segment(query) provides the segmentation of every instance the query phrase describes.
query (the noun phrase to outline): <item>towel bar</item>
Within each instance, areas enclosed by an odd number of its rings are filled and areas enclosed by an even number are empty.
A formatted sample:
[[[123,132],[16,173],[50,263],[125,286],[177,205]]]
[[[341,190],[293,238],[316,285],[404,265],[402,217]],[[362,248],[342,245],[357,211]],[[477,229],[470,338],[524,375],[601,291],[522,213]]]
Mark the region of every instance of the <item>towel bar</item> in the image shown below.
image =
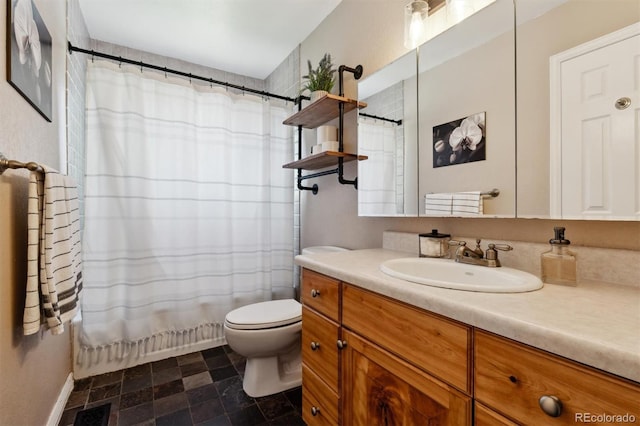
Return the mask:
[[[499,196],[500,192],[499,189],[495,188],[490,191],[482,192],[481,193],[482,196],[496,197]]]
[[[0,152],[0,175],[2,175],[6,169],[15,169],[24,168],[28,169],[32,171],[42,172],[43,170],[41,166],[37,163],[33,162],[24,163],[14,160],[9,160]]]

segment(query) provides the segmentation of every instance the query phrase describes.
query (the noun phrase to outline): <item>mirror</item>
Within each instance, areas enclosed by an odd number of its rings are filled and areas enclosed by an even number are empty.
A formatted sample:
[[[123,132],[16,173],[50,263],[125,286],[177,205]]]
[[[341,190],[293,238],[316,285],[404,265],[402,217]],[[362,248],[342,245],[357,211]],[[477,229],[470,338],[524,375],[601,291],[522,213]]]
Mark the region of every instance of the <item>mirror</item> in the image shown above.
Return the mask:
[[[514,6],[512,0],[497,0],[420,46],[418,58],[418,112],[419,154],[418,208],[420,216],[453,216],[516,217],[516,193],[515,74]]]
[[[632,40],[631,31],[623,36],[637,53],[623,54],[620,65],[609,61],[618,54],[602,53],[601,47],[614,45],[617,31],[635,25],[637,30],[640,13],[639,0],[517,0],[517,86],[518,184],[517,217],[610,220],[640,220],[640,214],[640,137],[639,133],[640,99],[637,83],[640,79],[640,42]],[[631,98],[631,106],[620,110],[615,107],[616,100],[624,97]],[[626,77],[636,89],[616,88]],[[587,110],[599,111],[589,116]]]
[[[358,154],[368,156],[368,160],[358,162],[358,216],[404,217],[417,215],[417,169],[416,154],[417,148],[416,119],[417,111],[416,52],[412,51],[357,83],[359,100],[367,103],[367,107],[358,112]]]

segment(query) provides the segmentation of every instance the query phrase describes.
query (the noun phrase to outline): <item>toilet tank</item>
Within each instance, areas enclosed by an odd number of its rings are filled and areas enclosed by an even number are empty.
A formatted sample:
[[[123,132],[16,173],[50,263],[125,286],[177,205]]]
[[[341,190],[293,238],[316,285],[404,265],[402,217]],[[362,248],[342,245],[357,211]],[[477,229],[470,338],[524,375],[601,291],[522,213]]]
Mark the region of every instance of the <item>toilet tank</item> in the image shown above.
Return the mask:
[[[322,253],[337,252],[349,251],[350,250],[342,247],[332,246],[313,246],[307,247],[302,249],[302,254],[305,255]]]

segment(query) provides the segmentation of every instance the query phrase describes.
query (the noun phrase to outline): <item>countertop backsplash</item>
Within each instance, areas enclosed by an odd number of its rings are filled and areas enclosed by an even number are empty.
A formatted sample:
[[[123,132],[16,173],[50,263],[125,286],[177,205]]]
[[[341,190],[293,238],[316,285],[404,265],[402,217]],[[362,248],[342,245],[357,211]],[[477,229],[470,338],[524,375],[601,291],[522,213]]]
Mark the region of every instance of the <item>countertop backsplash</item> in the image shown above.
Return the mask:
[[[640,251],[578,246],[570,246],[570,250],[576,254],[578,283],[586,281],[594,281],[636,287],[640,288]],[[539,277],[541,276],[541,268],[540,255],[550,249],[550,245],[546,244],[518,241],[494,240],[493,239],[480,242],[482,247],[485,251],[488,243],[507,244],[513,247],[513,251],[499,251],[499,258],[502,265],[531,273]],[[414,256],[418,256],[418,234],[414,233],[391,231],[384,231],[383,236],[383,249],[407,252]],[[466,241],[468,247],[475,248],[475,237],[456,236],[452,234],[452,239]],[[456,247],[452,246],[450,252],[451,258],[453,258]]]

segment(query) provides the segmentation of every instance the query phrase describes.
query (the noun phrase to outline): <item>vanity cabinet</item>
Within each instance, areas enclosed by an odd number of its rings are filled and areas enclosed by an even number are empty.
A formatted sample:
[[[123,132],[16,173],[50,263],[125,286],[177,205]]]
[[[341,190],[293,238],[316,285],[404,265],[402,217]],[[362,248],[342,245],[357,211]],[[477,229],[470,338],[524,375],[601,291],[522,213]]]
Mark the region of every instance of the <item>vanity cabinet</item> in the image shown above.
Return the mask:
[[[303,373],[302,404],[302,418],[308,426],[321,425],[335,425],[340,424],[339,400],[340,388],[340,355],[337,344],[341,337],[340,316],[340,297],[341,285],[339,281],[314,272],[304,268],[302,274],[301,297],[302,305],[302,363]]]
[[[613,416],[620,415],[634,416],[636,420],[640,420],[640,386],[632,383],[549,353],[476,329],[474,342],[475,354],[475,400],[521,424],[534,424],[573,425],[577,423],[600,423],[594,420],[586,420],[604,414]],[[546,398],[546,404],[551,414],[546,414],[541,407],[540,398]],[[623,423],[614,419],[602,423]],[[559,408],[559,412],[553,413],[555,408]]]
[[[563,425],[582,423],[605,424],[640,421],[640,384],[601,371],[419,308],[353,285],[304,269],[302,289],[303,315],[303,420],[309,425],[474,425],[478,426]],[[548,412],[560,407],[557,418],[544,412],[540,403],[542,396]],[[314,350],[313,342],[319,342],[320,346]]]
[[[471,362],[471,328],[464,325],[339,281],[303,268],[301,298],[303,305],[302,332],[303,386],[303,420],[309,425],[341,424],[348,425],[383,425],[420,424],[467,425],[471,423],[472,409],[470,372]]]

